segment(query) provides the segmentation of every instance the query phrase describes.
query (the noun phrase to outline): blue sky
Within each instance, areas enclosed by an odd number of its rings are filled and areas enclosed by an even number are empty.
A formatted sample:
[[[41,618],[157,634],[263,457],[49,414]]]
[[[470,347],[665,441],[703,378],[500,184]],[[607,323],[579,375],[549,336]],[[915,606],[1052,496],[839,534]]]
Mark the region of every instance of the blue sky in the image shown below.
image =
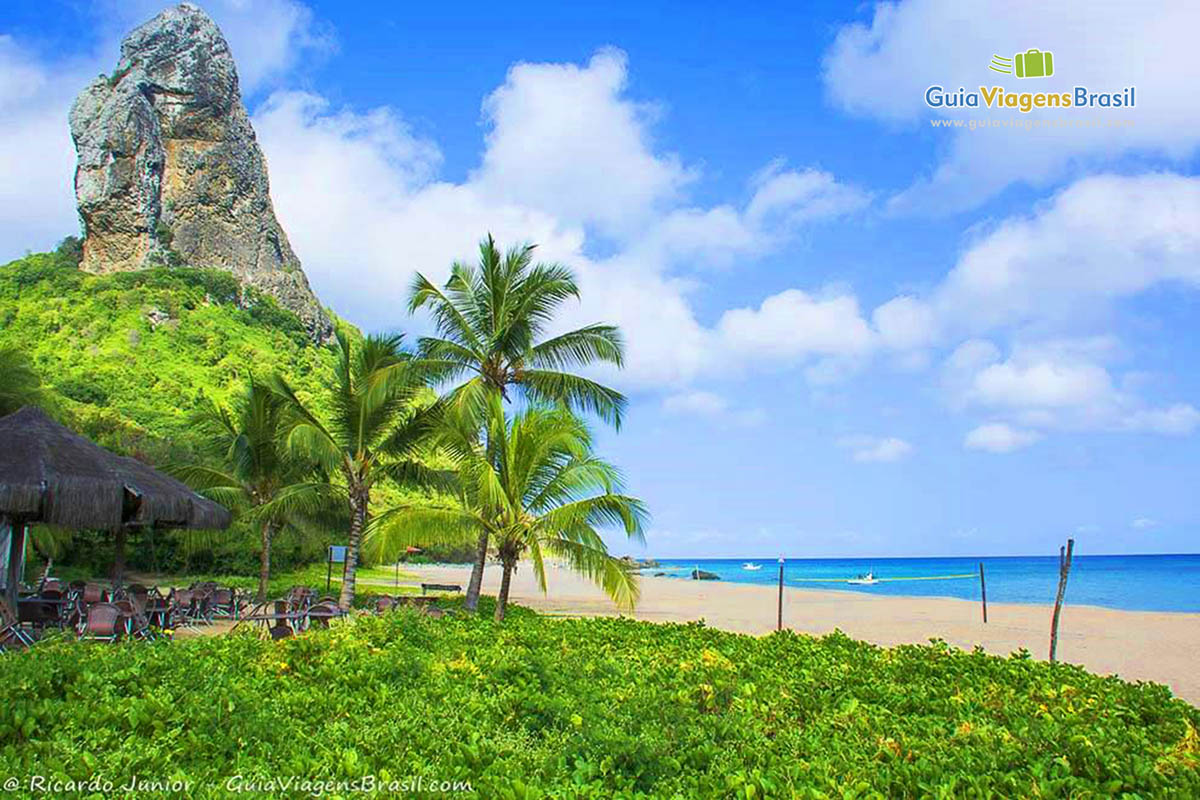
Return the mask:
[[[842,3],[740,7],[729,4],[461,4],[415,8],[392,4],[221,0],[202,5],[223,28],[239,64],[243,91],[269,163],[275,206],[318,294],[341,315],[368,329],[424,329],[399,311],[413,269],[438,278],[489,229],[505,242],[529,239],[577,270],[586,296],[562,322],[618,321],[630,342],[628,369],[604,375],[633,400],[626,427],[600,440],[655,515],[646,552],[663,556],[840,556],[1051,553],[1070,535],[1083,553],[1196,552],[1199,519],[1194,488],[1200,480],[1196,291],[1200,281],[1200,111],[1193,100],[1200,61],[1189,38],[1200,20],[1193,3],[982,4],[968,12],[949,0],[854,6]],[[75,228],[66,111],[91,76],[114,67],[121,34],[160,10],[154,3],[18,3],[0,9],[0,218],[0,259],[48,247]],[[1016,91],[1138,90],[1134,109],[938,112],[923,103],[930,84]],[[987,71],[988,59],[1034,47],[1054,51],[1056,75],[1028,81]],[[933,129],[930,119],[1085,121],[1092,127]]]

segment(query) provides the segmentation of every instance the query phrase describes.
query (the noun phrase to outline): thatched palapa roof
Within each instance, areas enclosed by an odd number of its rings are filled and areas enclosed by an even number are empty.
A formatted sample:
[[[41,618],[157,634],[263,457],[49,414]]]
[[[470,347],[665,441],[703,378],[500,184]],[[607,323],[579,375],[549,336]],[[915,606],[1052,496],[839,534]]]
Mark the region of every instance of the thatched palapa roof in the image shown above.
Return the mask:
[[[230,513],[223,507],[198,495],[188,486],[132,458],[118,456],[51,420],[41,409],[27,407],[0,419],[0,515],[27,523],[43,523],[70,529],[116,529],[127,526],[138,527],[224,529],[231,523]]]

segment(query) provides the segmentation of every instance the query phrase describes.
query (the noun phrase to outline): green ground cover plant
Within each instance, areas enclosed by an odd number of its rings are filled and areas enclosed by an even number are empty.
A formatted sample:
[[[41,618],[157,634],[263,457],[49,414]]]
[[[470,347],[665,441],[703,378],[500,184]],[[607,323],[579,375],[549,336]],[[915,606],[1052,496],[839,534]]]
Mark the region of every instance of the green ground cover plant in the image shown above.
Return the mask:
[[[1200,795],[1200,713],[1159,686],[1099,677],[1073,666],[959,651],[940,643],[883,649],[836,634],[817,638],[787,632],[757,639],[693,625],[661,625],[621,619],[552,620],[515,607],[501,626],[484,614],[428,618],[408,609],[366,618],[274,643],[249,634],[105,647],[61,641],[0,659],[0,774],[123,781],[133,774],[186,781],[188,797],[224,797],[230,776],[400,780],[415,775],[470,782],[474,796],[493,798],[586,797],[1184,797]]]

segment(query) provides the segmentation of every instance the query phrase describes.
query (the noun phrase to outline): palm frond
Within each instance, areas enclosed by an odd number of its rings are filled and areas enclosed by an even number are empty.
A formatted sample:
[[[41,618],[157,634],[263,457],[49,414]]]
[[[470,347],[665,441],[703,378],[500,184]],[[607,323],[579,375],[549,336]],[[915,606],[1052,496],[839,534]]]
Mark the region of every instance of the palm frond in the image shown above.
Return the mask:
[[[612,424],[619,430],[627,401],[622,393],[585,378],[561,372],[536,369],[530,369],[521,374],[520,384],[534,401],[555,404],[561,403],[574,411],[592,413],[604,421]]]
[[[536,368],[560,371],[569,367],[585,366],[600,361],[623,367],[624,343],[618,328],[610,325],[595,324],[559,335],[533,347],[529,359],[530,365]]]

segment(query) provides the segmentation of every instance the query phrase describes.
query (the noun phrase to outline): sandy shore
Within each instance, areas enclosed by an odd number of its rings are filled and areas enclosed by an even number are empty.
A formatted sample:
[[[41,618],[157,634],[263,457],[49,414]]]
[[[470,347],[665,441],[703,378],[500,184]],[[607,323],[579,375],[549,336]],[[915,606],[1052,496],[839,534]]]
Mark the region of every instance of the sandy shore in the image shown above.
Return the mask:
[[[1051,606],[989,603],[989,623],[982,623],[979,603],[951,598],[870,596],[861,593],[785,588],[784,625],[790,629],[820,635],[838,628],[853,637],[886,646],[924,642],[935,636],[964,649],[980,645],[990,652],[1004,656],[1024,647],[1039,659],[1047,656]],[[1058,659],[1081,665],[1096,673],[1116,674],[1127,680],[1146,680],[1167,684],[1178,696],[1200,706],[1200,614],[1122,611],[1095,607],[1066,605],[1061,616]],[[735,632],[762,634],[775,629],[777,588],[727,582],[693,582],[672,577],[642,577],[641,599],[632,617],[656,622],[705,620],[708,625]],[[514,577],[511,592],[513,601],[548,614],[583,615],[615,615],[619,612],[598,588],[566,570],[551,569],[548,574],[549,592],[544,595],[537,589],[531,569],[523,564]],[[419,582],[468,584],[469,567],[405,565],[404,570],[421,575]],[[485,574],[484,593],[496,594],[500,578],[500,568],[489,566]]]

